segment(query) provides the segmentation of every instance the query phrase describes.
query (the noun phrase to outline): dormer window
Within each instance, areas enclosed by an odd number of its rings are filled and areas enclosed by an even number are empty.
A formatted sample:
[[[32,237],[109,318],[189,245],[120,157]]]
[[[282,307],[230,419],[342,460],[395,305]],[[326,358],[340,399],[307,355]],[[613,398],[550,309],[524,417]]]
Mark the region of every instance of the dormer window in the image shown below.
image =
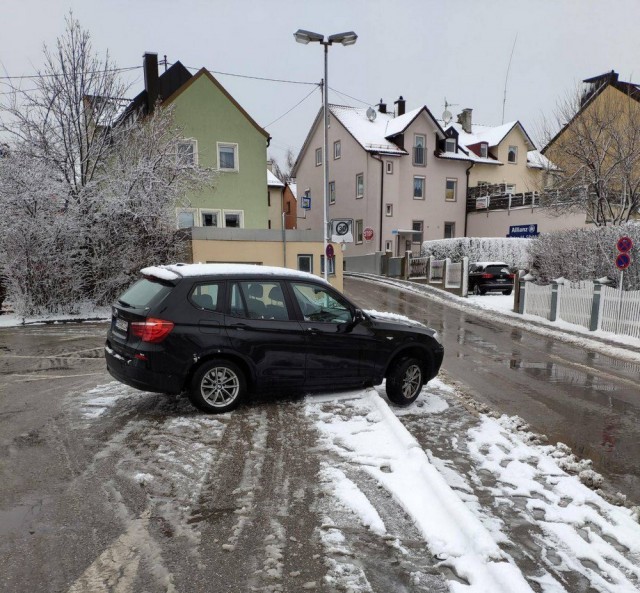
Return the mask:
[[[508,162],[513,164],[517,163],[517,157],[518,147],[513,145],[510,145],[508,151]]]
[[[456,151],[456,142],[455,138],[447,138],[445,142],[445,151],[448,153],[455,153]]]
[[[480,146],[480,154],[481,158],[488,158],[488,147],[487,143],[481,143]]]

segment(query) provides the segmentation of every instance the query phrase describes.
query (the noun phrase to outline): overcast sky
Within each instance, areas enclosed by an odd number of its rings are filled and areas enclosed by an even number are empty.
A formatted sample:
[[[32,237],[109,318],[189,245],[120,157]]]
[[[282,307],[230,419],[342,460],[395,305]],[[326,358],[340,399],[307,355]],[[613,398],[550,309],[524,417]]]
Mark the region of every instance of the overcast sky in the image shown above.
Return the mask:
[[[30,75],[42,62],[42,43],[53,45],[64,30],[64,19],[69,9],[91,34],[95,50],[102,54],[108,49],[119,67],[141,66],[143,52],[152,51],[190,67],[204,66],[213,71],[296,81],[319,82],[323,75],[323,49],[317,44],[301,45],[294,42],[293,34],[299,27],[327,35],[353,29],[358,35],[356,46],[332,46],[329,51],[329,87],[345,95],[330,90],[329,102],[361,106],[385,100],[391,108],[400,94],[407,100],[407,110],[426,104],[437,118],[443,113],[445,96],[455,114],[465,107],[473,108],[473,122],[495,126],[501,123],[505,78],[514,41],[515,45],[507,86],[505,121],[520,120],[534,138],[543,115],[550,115],[558,99],[574,88],[581,80],[614,69],[622,80],[640,82],[639,0],[351,0],[2,0],[0,27],[0,75]],[[269,154],[280,161],[288,147],[297,152],[322,101],[317,91],[288,114],[269,126],[313,90],[313,86],[259,81],[214,74],[230,93],[273,137]],[[134,71],[130,97],[143,89],[142,69]]]

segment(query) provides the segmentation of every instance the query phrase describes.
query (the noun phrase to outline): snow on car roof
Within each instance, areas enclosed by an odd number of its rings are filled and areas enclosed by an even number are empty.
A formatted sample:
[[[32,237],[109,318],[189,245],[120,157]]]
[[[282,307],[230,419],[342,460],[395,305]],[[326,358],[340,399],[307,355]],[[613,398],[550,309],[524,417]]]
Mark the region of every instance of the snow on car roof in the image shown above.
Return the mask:
[[[311,279],[325,281],[318,276],[308,273],[286,268],[253,264],[199,264],[177,264],[154,266],[147,267],[141,270],[141,274],[154,277],[163,280],[175,280],[185,277],[193,277],[213,275],[253,276],[258,275],[287,276],[307,280]]]
[[[494,261],[484,261],[480,262],[473,262],[472,265],[481,266],[485,267],[488,266],[504,266],[509,267],[507,266],[509,265],[504,262]]]

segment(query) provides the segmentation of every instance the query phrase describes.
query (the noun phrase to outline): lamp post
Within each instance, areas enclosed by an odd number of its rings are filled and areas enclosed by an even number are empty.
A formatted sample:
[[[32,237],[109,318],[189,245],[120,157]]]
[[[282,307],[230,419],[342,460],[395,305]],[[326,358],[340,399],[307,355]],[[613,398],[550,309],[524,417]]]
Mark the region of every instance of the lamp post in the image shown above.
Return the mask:
[[[329,265],[327,253],[328,235],[328,186],[329,180],[328,161],[328,72],[328,47],[334,43],[339,43],[345,46],[356,44],[357,37],[356,33],[352,31],[331,35],[325,40],[324,35],[300,29],[293,34],[296,41],[305,45],[311,42],[319,42],[324,48],[324,66],[323,99],[324,139],[323,160],[324,158],[323,177],[324,184],[323,197],[323,223],[324,227],[323,238],[323,243],[325,263],[324,270],[324,279],[328,280],[328,269]]]

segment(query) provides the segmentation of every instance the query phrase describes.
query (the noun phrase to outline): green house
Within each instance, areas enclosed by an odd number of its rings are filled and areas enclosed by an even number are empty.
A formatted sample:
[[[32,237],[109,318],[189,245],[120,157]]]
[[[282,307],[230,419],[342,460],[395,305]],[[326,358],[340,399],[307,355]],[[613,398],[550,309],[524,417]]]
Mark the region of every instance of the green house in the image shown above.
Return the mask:
[[[145,90],[140,93],[127,108],[128,112],[150,112],[159,100],[161,104],[174,106],[176,123],[181,129],[185,139],[179,146],[180,151],[194,159],[197,164],[215,169],[218,173],[212,187],[187,195],[191,207],[179,209],[176,214],[177,227],[268,228],[267,173],[267,148],[270,137],[234,99],[209,71],[203,68],[193,75],[180,62],[176,62],[162,74],[158,73],[157,54],[145,53],[144,60]]]

